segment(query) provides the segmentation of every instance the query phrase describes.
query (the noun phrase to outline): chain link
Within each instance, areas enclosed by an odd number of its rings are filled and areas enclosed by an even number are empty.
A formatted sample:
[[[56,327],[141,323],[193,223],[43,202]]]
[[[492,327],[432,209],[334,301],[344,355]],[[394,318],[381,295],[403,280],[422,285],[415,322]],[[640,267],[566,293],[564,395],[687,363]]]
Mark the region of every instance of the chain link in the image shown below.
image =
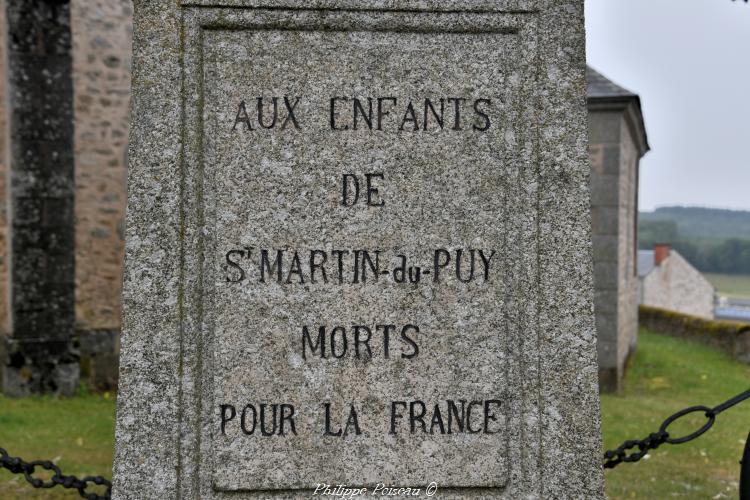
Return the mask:
[[[0,468],[4,468],[15,474],[23,474],[27,482],[33,487],[46,489],[60,486],[64,488],[77,490],[80,496],[89,500],[111,500],[111,482],[100,476],[88,476],[80,479],[75,476],[68,476],[63,474],[58,466],[50,461],[39,461],[26,462],[20,458],[10,456],[5,449],[0,448]],[[49,471],[53,473],[51,479],[45,481],[39,477],[35,477],[35,473],[38,468]],[[86,491],[91,485],[106,486],[106,492],[103,496]]]
[[[656,449],[663,444],[681,444],[697,438],[709,430],[713,425],[718,414],[750,398],[750,389],[712,408],[701,406],[688,407],[668,417],[661,425],[658,431],[641,440],[629,440],[622,443],[618,448],[605,451],[603,468],[613,468],[624,462],[637,462],[646,456],[650,450]],[[91,500],[109,500],[111,496],[111,482],[100,476],[88,476],[80,479],[75,476],[69,476],[63,475],[59,467],[50,461],[39,461],[25,462],[21,458],[10,456],[5,449],[0,448],[0,467],[4,468],[15,474],[23,474],[27,482],[35,488],[52,488],[56,486],[77,490],[81,497]],[[668,431],[668,427],[675,421],[684,416],[696,412],[703,412],[707,419],[706,423],[696,431],[684,437],[672,438]],[[53,472],[52,478],[46,481],[33,475],[38,468]],[[105,486],[106,491],[104,495],[86,492],[90,485]],[[750,444],[745,455],[750,454]],[[628,452],[636,447],[638,451]]]
[[[750,398],[750,389],[712,408],[701,406],[694,406],[683,409],[664,420],[658,431],[641,440],[628,440],[615,449],[605,451],[603,467],[608,469],[613,468],[624,462],[637,462],[646,456],[650,450],[654,450],[663,444],[682,444],[693,440],[705,433],[712,427],[718,414]],[[675,421],[684,416],[696,412],[703,412],[707,420],[705,424],[691,434],[677,438],[671,436],[668,431],[668,427]],[[638,451],[628,452],[634,448],[638,448]]]

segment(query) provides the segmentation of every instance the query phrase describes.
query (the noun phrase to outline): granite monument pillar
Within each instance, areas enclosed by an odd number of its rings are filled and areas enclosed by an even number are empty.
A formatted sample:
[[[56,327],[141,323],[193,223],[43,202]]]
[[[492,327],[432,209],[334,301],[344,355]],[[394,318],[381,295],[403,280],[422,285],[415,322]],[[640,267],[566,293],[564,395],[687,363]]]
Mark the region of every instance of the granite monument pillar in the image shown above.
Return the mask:
[[[348,488],[376,494],[407,489],[444,498],[599,497],[603,496],[593,301],[586,120],[583,0],[408,1],[338,0],[185,0],[135,2],[133,95],[121,366],[114,486],[116,498],[303,498]]]

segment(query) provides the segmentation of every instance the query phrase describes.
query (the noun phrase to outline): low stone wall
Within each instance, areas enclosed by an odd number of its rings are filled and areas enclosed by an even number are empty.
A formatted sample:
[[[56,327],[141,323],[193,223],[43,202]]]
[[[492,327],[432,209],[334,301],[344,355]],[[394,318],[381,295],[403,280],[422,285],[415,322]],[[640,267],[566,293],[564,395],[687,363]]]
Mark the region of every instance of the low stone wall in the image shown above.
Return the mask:
[[[750,364],[750,324],[738,322],[717,320],[710,320],[663,309],[646,306],[639,306],[639,325],[655,332],[697,341],[704,344],[722,349],[739,361]]]

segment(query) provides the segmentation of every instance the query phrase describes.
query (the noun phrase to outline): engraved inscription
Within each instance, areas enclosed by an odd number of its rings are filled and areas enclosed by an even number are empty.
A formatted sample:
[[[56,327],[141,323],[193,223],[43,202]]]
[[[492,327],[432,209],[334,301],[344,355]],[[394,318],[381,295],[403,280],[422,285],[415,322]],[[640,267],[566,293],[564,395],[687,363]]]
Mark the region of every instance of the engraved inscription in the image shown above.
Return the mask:
[[[288,285],[312,283],[335,284],[341,285],[385,281],[416,284],[425,279],[435,283],[447,280],[456,280],[463,283],[479,282],[490,282],[492,273],[492,260],[496,254],[496,250],[467,248],[450,249],[440,248],[428,253],[427,265],[413,265],[414,259],[402,254],[390,255],[383,250],[345,249],[331,249],[295,250],[246,247],[227,251],[225,258],[226,282],[233,283],[248,281],[264,284],[271,282]]]
[[[214,225],[210,255],[213,260],[215,300],[213,351],[215,486],[221,489],[311,488],[333,469],[344,483],[364,486],[381,482],[401,486],[425,484],[438,476],[453,486],[496,487],[507,482],[506,438],[508,414],[506,323],[505,317],[507,264],[507,199],[516,161],[517,138],[513,123],[519,110],[514,37],[497,34],[213,30],[205,35],[206,118],[211,137],[206,146],[208,216]],[[415,464],[406,471],[382,467],[407,454]],[[458,46],[473,56],[460,60],[435,56]],[[238,64],[247,57],[253,65]]]

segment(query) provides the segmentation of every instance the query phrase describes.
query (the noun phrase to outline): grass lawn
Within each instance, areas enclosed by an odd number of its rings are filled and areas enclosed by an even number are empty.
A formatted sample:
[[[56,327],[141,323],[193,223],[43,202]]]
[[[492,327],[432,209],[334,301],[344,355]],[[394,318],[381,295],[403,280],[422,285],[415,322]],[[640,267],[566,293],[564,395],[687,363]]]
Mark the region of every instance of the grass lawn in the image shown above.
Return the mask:
[[[640,439],[657,430],[664,418],[685,407],[697,405],[714,406],[750,388],[750,366],[737,363],[723,353],[700,345],[641,330],[637,352],[627,373],[625,388],[622,395],[603,395],[602,402],[604,444],[606,449],[614,448],[627,439]],[[634,464],[621,464],[616,468],[605,472],[607,492],[609,498],[637,498],[660,499],[674,497],[685,499],[738,498],[739,463],[750,428],[750,400],[719,415],[713,428],[696,440],[680,445],[665,445],[650,453],[650,457]],[[673,434],[685,435],[700,427],[705,420],[700,413],[695,413],[695,418],[684,417],[668,430]]]
[[[739,364],[719,351],[669,337],[641,331],[638,350],[627,373],[625,388],[621,395],[603,395],[602,402],[604,444],[607,449],[617,447],[623,440],[642,438],[655,431],[666,416],[685,407],[699,404],[713,406],[750,387],[750,366]],[[649,458],[635,464],[623,464],[605,473],[608,497],[658,499],[679,497],[687,499],[738,498],[739,461],[750,427],[750,400],[718,416],[714,428],[696,440],[682,445],[664,445],[651,453]],[[114,400],[104,395],[87,395],[69,399],[33,398],[18,400],[0,397],[0,444],[12,454],[29,460],[53,458],[66,474],[111,476],[114,418]],[[45,498],[78,499],[77,493],[57,489],[40,491],[31,489],[23,479],[0,469],[0,499]],[[673,433],[688,433],[702,424],[702,416],[696,418],[670,428]]]
[[[732,275],[720,274],[704,273],[704,275],[716,288],[719,293],[733,297],[750,299],[750,275]]]
[[[68,399],[58,399],[46,397],[38,397],[22,399],[11,399],[0,396],[0,446],[6,449],[11,456],[19,456],[27,461],[52,459],[62,470],[63,474],[82,476],[98,474],[110,479],[114,444],[114,426],[115,404],[113,394],[86,395]],[[38,490],[31,488],[22,476],[12,474],[4,469],[0,469],[0,499],[53,498],[68,499],[81,498],[75,490],[65,490],[59,486],[52,489]],[[93,492],[103,491],[97,488]]]

